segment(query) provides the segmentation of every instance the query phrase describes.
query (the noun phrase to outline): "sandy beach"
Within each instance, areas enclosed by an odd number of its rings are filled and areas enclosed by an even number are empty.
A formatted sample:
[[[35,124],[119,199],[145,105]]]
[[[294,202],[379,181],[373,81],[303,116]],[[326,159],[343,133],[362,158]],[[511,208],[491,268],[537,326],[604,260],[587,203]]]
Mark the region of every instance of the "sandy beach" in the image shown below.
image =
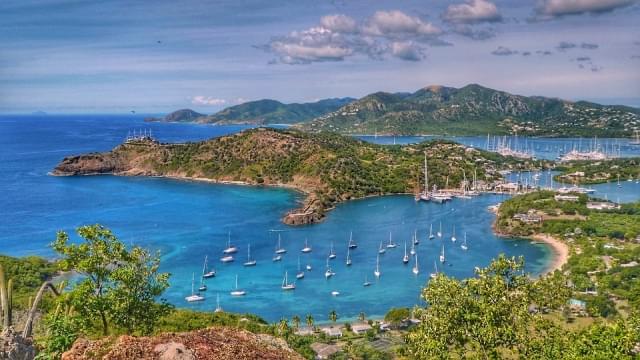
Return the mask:
[[[563,265],[567,263],[569,256],[569,249],[568,245],[552,236],[547,234],[536,234],[531,236],[532,240],[543,242],[551,247],[554,254],[553,260],[549,264],[548,266],[542,274],[547,274],[561,269]]]

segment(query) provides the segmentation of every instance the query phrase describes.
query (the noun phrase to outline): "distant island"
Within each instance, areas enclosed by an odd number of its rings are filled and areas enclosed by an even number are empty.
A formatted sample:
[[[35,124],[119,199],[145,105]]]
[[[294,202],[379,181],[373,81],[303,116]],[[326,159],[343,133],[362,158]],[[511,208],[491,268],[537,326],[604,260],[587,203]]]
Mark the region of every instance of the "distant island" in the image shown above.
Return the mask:
[[[61,176],[74,175],[111,174],[129,176],[157,176],[227,183],[281,186],[297,189],[305,193],[306,197],[301,207],[287,214],[282,221],[292,225],[312,223],[322,220],[326,211],[345,200],[385,194],[414,193],[421,191],[424,183],[423,167],[425,152],[429,163],[429,185],[444,188],[458,189],[466,174],[468,181],[475,175],[482,186],[486,187],[503,178],[498,171],[505,169],[526,169],[534,166],[527,161],[467,147],[450,141],[432,141],[414,145],[396,146],[377,145],[333,133],[312,134],[296,130],[282,130],[258,128],[231,135],[200,142],[180,144],[162,144],[150,138],[130,140],[105,153],[95,153],[68,157],[55,167],[51,174]]]
[[[354,100],[356,100],[351,98],[336,98],[332,99],[325,99],[314,102],[285,104],[275,100],[266,99],[247,102],[226,108],[214,114],[210,115],[201,114],[189,109],[184,109],[173,112],[162,118],[149,118],[145,121],[164,122],[190,122],[212,124],[253,124],[257,125],[274,124],[289,124],[305,122],[312,120],[317,117],[336,110]]]
[[[377,92],[356,100],[351,98],[327,99],[312,103],[295,104],[284,104],[278,101],[267,99],[249,102],[226,108],[212,115],[204,115],[188,109],[179,110],[161,118],[150,118],[146,121],[189,122],[219,124],[292,124],[304,131],[330,131],[347,134],[413,135],[432,134],[467,136],[493,134],[503,135],[516,134],[527,136],[566,137],[576,136],[629,137],[640,129],[640,109],[617,105],[604,105],[583,101],[575,102],[548,97],[515,95],[474,84],[458,88],[437,85],[428,86],[411,93],[397,93]]]

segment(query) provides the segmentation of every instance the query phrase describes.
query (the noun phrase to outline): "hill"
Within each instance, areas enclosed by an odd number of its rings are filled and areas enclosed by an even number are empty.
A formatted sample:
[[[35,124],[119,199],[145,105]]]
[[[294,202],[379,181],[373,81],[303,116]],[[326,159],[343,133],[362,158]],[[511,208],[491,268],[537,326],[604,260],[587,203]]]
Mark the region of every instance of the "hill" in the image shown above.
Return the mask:
[[[423,182],[423,160],[425,152],[429,160],[429,182],[440,187],[458,188],[465,172],[469,176],[475,172],[482,183],[490,184],[501,177],[499,169],[529,166],[525,162],[446,141],[435,141],[403,146],[386,146],[373,144],[333,133],[312,134],[294,130],[280,130],[261,128],[200,142],[181,144],[161,144],[149,139],[124,143],[107,153],[95,153],[65,158],[53,171],[52,175],[82,175],[101,174],[162,176],[220,182],[236,182],[249,184],[285,186],[297,189],[308,194],[302,207],[286,215],[284,221],[289,224],[302,224],[320,221],[328,210],[341,201],[375,195],[399,193],[417,193]]]
[[[429,86],[412,93],[391,93],[379,92],[371,94],[300,126],[301,129],[313,131],[328,130],[344,133],[415,134],[450,134],[454,135],[507,134],[514,133],[537,136],[630,136],[635,128],[640,128],[640,109],[622,106],[608,106],[582,101],[578,102],[535,96],[531,97],[516,95],[472,84],[461,88],[438,86]]]
[[[146,118],[145,121],[152,122],[195,122],[204,117],[206,117],[206,115],[196,112],[190,109],[182,109],[173,112],[169,114],[162,118]]]

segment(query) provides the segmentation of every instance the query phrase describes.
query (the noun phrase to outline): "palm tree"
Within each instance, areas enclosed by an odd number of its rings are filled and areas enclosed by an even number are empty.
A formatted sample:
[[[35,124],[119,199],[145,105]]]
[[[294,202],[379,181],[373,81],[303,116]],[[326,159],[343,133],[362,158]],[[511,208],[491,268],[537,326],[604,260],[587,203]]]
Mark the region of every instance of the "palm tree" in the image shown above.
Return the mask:
[[[362,322],[364,323],[366,318],[366,316],[364,312],[360,312],[358,316],[358,319]]]
[[[284,318],[282,318],[278,324],[277,328],[279,333],[284,336],[287,332],[288,334],[289,327],[288,320]]]
[[[292,318],[292,321],[296,330],[300,329],[299,328],[299,325],[301,320],[299,316],[298,315],[294,315]]]
[[[331,310],[329,314],[329,318],[334,324],[337,321],[338,317],[338,316],[335,310]]]
[[[314,319],[312,315],[311,314],[307,314],[306,317],[306,323],[309,328],[312,328],[314,323]]]

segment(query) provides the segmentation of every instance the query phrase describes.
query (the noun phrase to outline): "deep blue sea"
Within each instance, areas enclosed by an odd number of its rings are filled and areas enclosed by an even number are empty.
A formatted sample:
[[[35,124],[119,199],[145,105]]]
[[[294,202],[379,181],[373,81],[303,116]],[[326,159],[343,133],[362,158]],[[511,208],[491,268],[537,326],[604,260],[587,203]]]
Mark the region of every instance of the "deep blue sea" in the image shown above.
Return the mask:
[[[485,208],[504,199],[498,195],[486,195],[470,200],[457,199],[446,205],[416,203],[412,196],[390,196],[346,202],[330,212],[324,223],[300,227],[287,227],[279,219],[300,200],[300,194],[284,189],[222,185],[153,178],[130,178],[110,176],[76,177],[54,177],[46,175],[64,156],[94,151],[106,151],[121,143],[130,130],[150,129],[161,142],[175,142],[204,139],[239,131],[247,127],[144,123],[143,116],[88,116],[2,116],[0,120],[0,253],[18,256],[34,254],[50,257],[55,256],[48,246],[58,230],[72,232],[79,225],[100,223],[110,228],[127,244],[141,245],[162,252],[162,270],[171,272],[171,285],[166,294],[167,299],[178,307],[213,310],[219,293],[222,308],[229,311],[255,313],[272,322],[283,317],[312,313],[317,321],[326,321],[328,312],[334,308],[342,319],[353,318],[362,311],[371,316],[382,316],[390,307],[409,306],[419,303],[420,288],[425,285],[444,242],[448,264],[439,270],[460,277],[471,276],[475,266],[484,266],[499,253],[525,256],[528,271],[534,274],[543,270],[552,254],[545,246],[527,241],[497,239],[489,228],[493,217]],[[195,305],[186,303],[184,297],[190,294],[192,274],[201,274],[204,255],[211,259],[210,265],[216,268],[219,275],[207,281],[206,301]],[[420,274],[414,277],[410,267],[402,264],[403,243],[410,240],[415,229],[421,241],[418,250]],[[283,292],[280,287],[285,270],[294,280],[299,258],[302,265],[311,264],[313,268],[292,292]],[[380,262],[382,277],[376,281],[373,274],[379,242],[388,241],[389,231],[399,246],[382,256]],[[224,265],[219,260],[230,230],[232,242],[240,248],[234,263]],[[332,241],[338,255],[330,264],[337,275],[327,281],[324,277],[325,263]],[[281,263],[271,262],[278,233],[282,235],[282,244],[288,251]],[[344,264],[350,231],[359,246],[352,253],[353,265],[349,268]],[[237,274],[240,287],[248,292],[244,298],[233,298],[229,294]],[[248,243],[258,263],[254,268],[243,268]],[[436,233],[442,222],[443,239],[427,240],[426,236],[431,223]],[[465,252],[458,246],[466,231],[470,250]],[[305,255],[300,252],[306,238],[314,251]],[[453,244],[450,239],[454,226],[459,241]],[[366,288],[362,286],[365,276],[374,284]],[[339,291],[341,296],[331,297],[331,291]]]

